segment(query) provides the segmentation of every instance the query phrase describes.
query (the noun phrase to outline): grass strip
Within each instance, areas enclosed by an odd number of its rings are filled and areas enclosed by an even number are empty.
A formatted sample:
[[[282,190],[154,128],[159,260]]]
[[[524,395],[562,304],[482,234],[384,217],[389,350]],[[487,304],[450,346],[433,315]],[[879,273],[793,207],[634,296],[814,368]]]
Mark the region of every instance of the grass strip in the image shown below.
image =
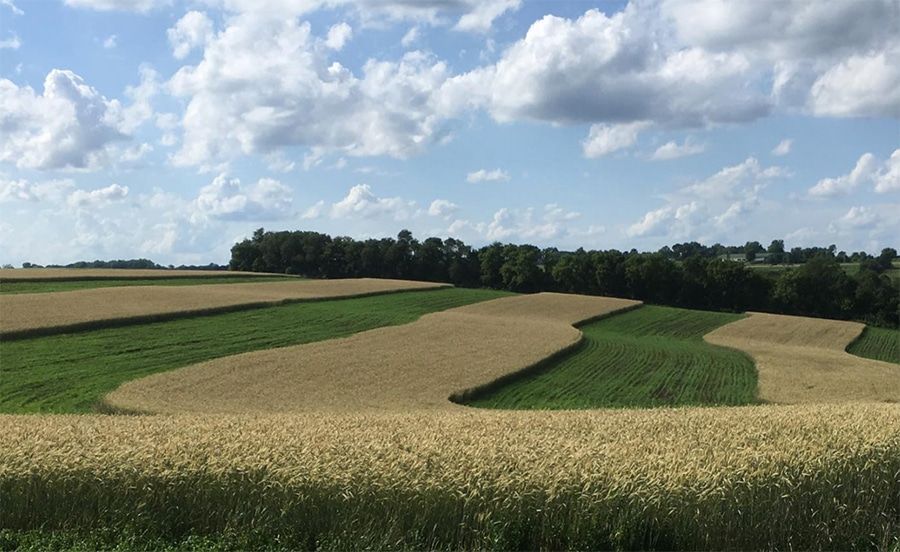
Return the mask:
[[[58,280],[6,281],[0,282],[0,293],[5,294],[34,293],[41,293],[67,291],[96,288],[134,286],[173,286],[264,282],[283,281],[288,278],[296,279],[299,277],[275,276],[256,277],[238,276],[211,276],[207,277],[142,278],[126,279],[119,278],[113,279]]]
[[[510,293],[491,290],[445,288],[435,290],[402,292],[358,298],[317,301],[132,326],[0,342],[0,413],[47,413],[90,412],[102,397],[126,381],[214,358],[250,351],[306,343],[345,336],[377,327],[409,323],[427,313],[506,296]]]
[[[544,365],[542,370],[523,375],[468,401],[469,406],[500,409],[581,409],[615,407],[643,407],[753,404],[756,400],[757,374],[752,360],[741,352],[704,343],[702,336],[719,326],[739,319],[743,315],[653,306],[644,307],[583,325],[584,340],[573,352]]]
[[[859,337],[847,347],[847,352],[861,357],[893,363],[900,364],[900,330],[867,326]]]

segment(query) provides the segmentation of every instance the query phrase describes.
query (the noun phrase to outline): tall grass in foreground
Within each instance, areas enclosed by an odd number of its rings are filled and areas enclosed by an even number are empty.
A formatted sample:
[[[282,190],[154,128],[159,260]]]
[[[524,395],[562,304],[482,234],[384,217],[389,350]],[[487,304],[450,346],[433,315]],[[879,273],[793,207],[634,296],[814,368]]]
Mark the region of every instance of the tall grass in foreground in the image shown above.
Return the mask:
[[[530,549],[887,549],[900,543],[900,406],[856,404],[580,412],[483,412],[376,415],[294,415],[251,417],[206,417],[0,416],[0,527],[13,535],[35,530],[76,534],[138,535],[155,543],[221,536],[249,545],[303,548]]]

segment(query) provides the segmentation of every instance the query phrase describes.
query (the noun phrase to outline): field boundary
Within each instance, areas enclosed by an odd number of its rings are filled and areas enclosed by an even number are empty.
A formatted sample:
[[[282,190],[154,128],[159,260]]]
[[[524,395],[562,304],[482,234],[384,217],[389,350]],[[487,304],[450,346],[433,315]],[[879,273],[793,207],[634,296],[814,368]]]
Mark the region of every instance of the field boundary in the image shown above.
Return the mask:
[[[544,358],[537,362],[484,383],[452,393],[448,398],[451,403],[475,409],[467,403],[491,393],[504,386],[548,369],[550,364],[554,363],[577,351],[584,345],[585,337],[580,328],[585,325],[614,316],[626,313],[644,307],[644,302],[617,310],[588,318],[571,325],[579,331],[579,337],[577,341]]]
[[[454,287],[452,284],[435,283],[434,287],[395,289],[365,292],[349,295],[321,297],[290,298],[272,301],[264,301],[182,311],[113,318],[62,325],[0,332],[0,341],[11,341],[62,334],[96,330],[189,318],[211,316],[220,314],[300,303],[359,298],[405,292],[425,292]]]

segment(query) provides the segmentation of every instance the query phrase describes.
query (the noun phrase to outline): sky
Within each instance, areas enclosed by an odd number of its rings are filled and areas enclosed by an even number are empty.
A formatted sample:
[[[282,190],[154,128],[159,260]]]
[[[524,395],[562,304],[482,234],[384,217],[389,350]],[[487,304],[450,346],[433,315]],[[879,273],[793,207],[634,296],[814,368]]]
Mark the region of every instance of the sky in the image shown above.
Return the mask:
[[[453,236],[477,246],[497,241],[585,249],[651,250],[682,241],[733,244],[784,239],[788,247],[836,244],[840,250],[875,252],[900,243],[900,0],[775,1],[671,0],[593,1],[459,0],[0,0],[0,263],[66,263],[78,260],[146,257],[163,264],[226,263],[231,246],[256,230],[310,230],[358,238],[395,236],[404,227],[420,238]]]

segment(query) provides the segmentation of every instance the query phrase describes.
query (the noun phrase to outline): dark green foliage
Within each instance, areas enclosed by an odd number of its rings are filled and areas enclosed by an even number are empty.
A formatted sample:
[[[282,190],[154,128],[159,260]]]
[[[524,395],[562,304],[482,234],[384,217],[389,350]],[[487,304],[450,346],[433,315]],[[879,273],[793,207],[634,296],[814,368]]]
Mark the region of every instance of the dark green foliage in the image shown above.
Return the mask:
[[[250,351],[299,344],[345,336],[377,327],[408,323],[427,313],[500,297],[507,294],[499,291],[450,288],[425,291],[404,292],[360,298],[301,303],[202,317],[69,334],[1,342],[2,374],[0,378],[0,412],[12,413],[35,412],[90,412],[103,395],[129,380],[214,358]]]
[[[511,382],[469,403],[472,407],[534,409],[577,409],[611,407],[646,407],[700,405],[741,405],[755,402],[757,375],[752,361],[743,353],[705,343],[701,337],[717,327],[738,319],[740,315],[687,310],[667,307],[646,306],[583,326],[584,342],[577,350],[535,374]]]
[[[346,237],[333,237],[313,232],[266,232],[259,228],[251,239],[236,244],[232,250],[231,269],[299,274],[310,277],[390,277],[449,282],[462,287],[482,286],[519,292],[554,291],[633,298],[652,303],[689,308],[736,312],[751,310],[862,320],[872,324],[896,327],[898,323],[897,299],[900,295],[900,284],[878,274],[889,273],[894,250],[887,247],[877,259],[859,251],[848,256],[834,247],[795,248],[786,254],[783,240],[773,240],[767,250],[757,241],[741,246],[705,246],[694,241],[662,248],[656,253],[578,250],[570,252],[496,242],[476,250],[455,239],[429,238],[420,243],[405,229],[394,239],[356,241]],[[859,270],[852,273],[835,262],[839,258],[858,263]],[[749,265],[724,256],[729,255],[770,263]],[[782,262],[807,263],[799,267],[775,266]]]
[[[860,337],[853,342],[848,346],[847,351],[858,356],[878,360],[900,364],[900,330],[884,328],[870,327],[866,327]]]

